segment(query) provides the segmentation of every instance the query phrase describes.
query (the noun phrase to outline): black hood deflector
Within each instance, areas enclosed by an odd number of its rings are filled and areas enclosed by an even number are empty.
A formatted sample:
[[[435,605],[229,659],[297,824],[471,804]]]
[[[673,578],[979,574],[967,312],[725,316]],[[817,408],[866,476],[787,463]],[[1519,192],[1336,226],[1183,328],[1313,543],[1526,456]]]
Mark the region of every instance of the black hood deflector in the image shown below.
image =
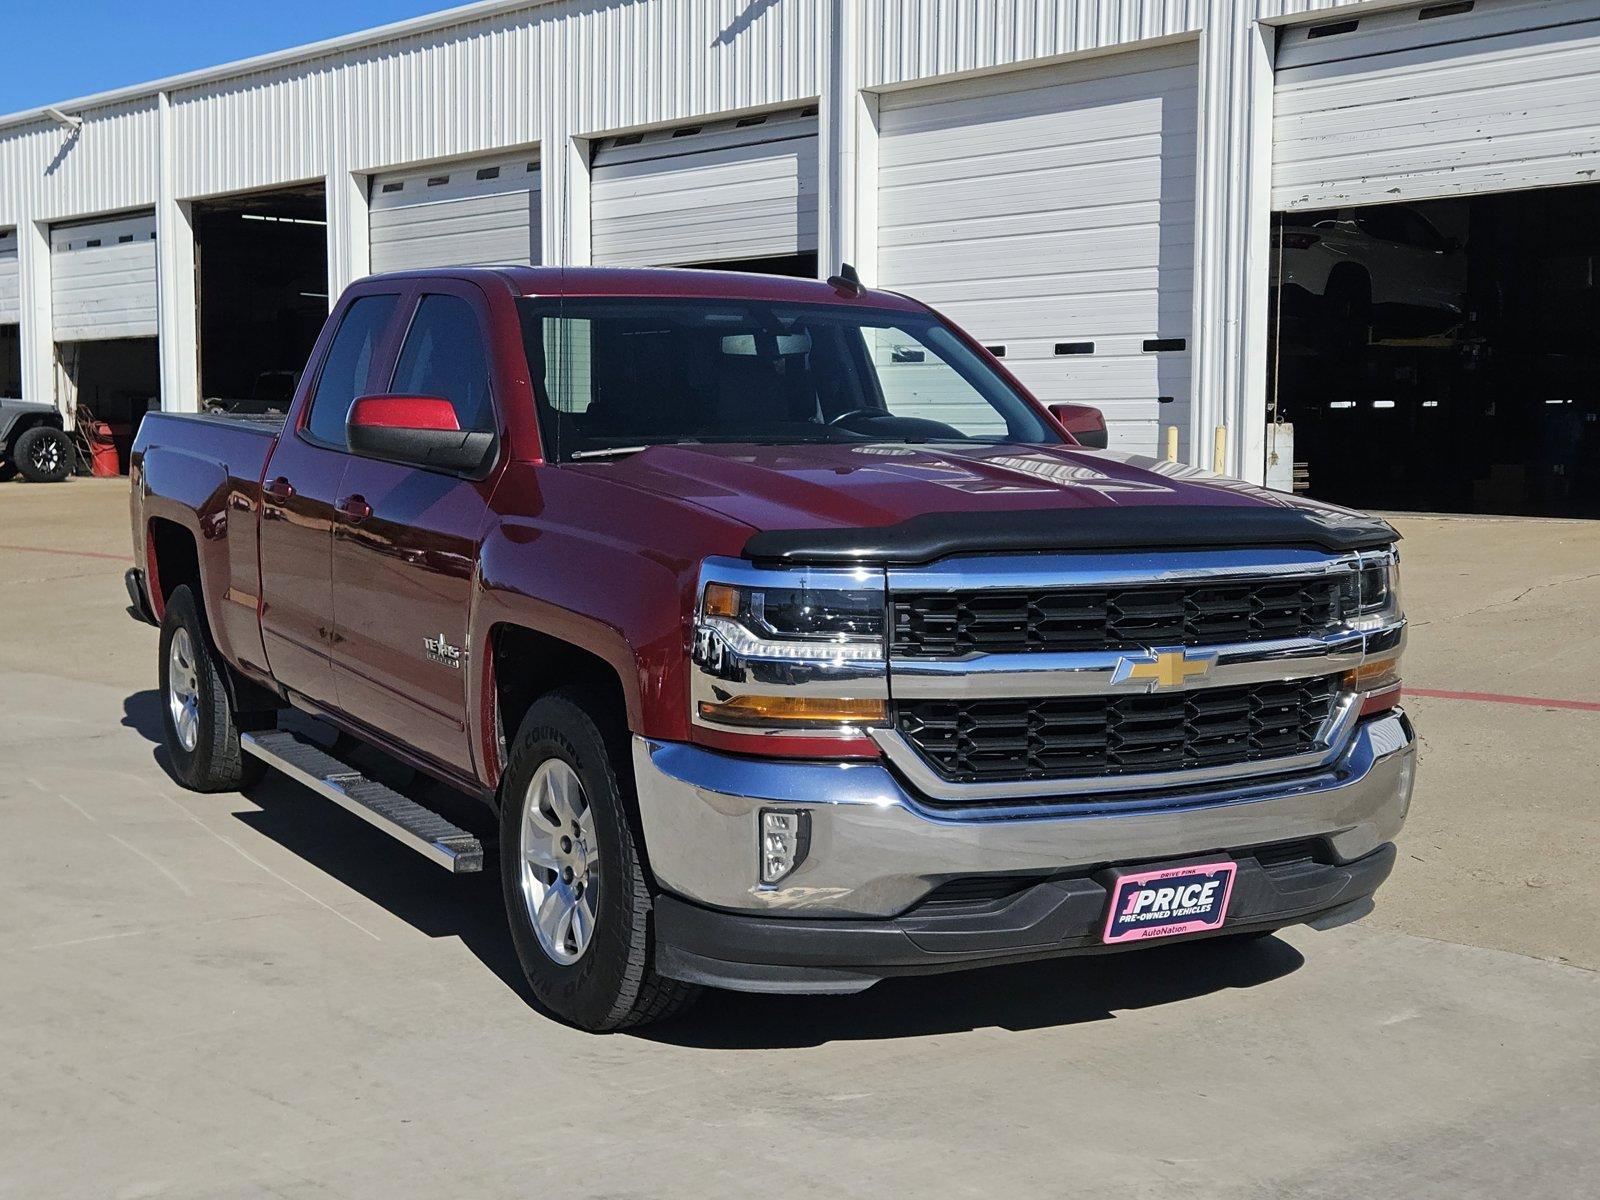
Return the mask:
[[[1377,517],[1331,509],[1265,506],[1150,505],[1138,507],[939,513],[924,514],[891,526],[871,528],[845,527],[765,531],[751,536],[744,549],[746,559],[777,565],[922,565],[950,555],[1049,552],[1136,551],[1294,547],[1337,553],[1383,548],[1400,540],[1393,527]]]

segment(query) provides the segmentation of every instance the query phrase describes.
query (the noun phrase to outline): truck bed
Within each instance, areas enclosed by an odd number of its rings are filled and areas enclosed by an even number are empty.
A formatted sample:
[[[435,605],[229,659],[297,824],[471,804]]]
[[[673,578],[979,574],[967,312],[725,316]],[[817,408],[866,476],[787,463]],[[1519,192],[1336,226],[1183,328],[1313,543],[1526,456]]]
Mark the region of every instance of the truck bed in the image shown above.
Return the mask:
[[[131,466],[134,483],[131,508],[136,563],[145,570],[151,561],[147,540],[166,524],[187,531],[199,555],[198,567],[205,579],[204,606],[214,636],[230,661],[260,668],[265,661],[253,600],[259,595],[258,536],[255,513],[259,512],[261,477],[284,422],[278,415],[242,415],[146,413],[134,442]],[[174,582],[157,580],[152,602],[159,613],[163,594]],[[224,596],[244,603],[224,603]]]

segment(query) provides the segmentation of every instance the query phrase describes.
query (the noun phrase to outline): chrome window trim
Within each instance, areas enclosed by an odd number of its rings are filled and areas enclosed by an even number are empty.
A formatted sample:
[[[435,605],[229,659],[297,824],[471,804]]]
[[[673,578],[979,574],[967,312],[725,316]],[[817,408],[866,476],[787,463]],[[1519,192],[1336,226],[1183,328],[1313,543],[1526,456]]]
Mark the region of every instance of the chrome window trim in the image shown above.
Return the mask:
[[[940,803],[933,811],[948,819],[997,819],[1039,814],[1039,805],[1012,807],[990,803],[995,800],[1068,798],[1105,794],[1117,810],[1151,806],[1169,806],[1175,802],[1166,793],[1212,783],[1243,781],[1268,776],[1285,776],[1327,767],[1344,753],[1359,724],[1360,696],[1343,693],[1318,735],[1319,748],[1305,754],[1184,771],[1154,772],[1140,775],[955,783],[943,779],[897,729],[872,729],[870,735],[890,762],[918,794]],[[1129,793],[1157,791],[1164,793],[1148,800],[1129,797]],[[969,808],[958,807],[964,802],[978,806]]]

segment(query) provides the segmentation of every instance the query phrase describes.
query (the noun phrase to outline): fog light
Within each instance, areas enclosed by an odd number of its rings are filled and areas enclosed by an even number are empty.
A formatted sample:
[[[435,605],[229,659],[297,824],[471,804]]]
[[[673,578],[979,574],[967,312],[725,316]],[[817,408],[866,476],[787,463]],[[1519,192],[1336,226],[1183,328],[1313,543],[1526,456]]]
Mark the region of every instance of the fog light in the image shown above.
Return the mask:
[[[758,852],[761,882],[765,885],[775,884],[787,876],[804,860],[809,849],[810,813],[804,810],[762,810],[760,814],[760,828]]]

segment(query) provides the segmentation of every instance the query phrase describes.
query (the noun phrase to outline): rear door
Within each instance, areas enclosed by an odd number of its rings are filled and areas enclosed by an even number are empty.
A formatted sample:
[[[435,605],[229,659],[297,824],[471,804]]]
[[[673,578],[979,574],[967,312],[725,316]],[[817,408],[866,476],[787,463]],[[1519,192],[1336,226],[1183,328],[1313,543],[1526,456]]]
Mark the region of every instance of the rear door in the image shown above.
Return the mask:
[[[323,704],[337,704],[331,657],[334,628],[331,552],[334,507],[346,467],[345,420],[354,398],[369,391],[384,362],[402,297],[400,288],[363,290],[346,300],[331,340],[320,346],[314,376],[268,462],[263,482],[260,546],[262,582],[262,639],[272,675],[284,686]]]
[[[334,657],[340,706],[347,714],[440,763],[468,773],[472,767],[467,729],[468,630],[479,542],[492,482],[378,459],[351,456],[338,499],[333,540],[334,603],[338,619]],[[487,311],[474,286],[441,281],[428,283],[408,306],[409,318],[391,378],[379,390],[396,394],[442,396],[453,402],[460,428],[500,432],[491,384]]]

